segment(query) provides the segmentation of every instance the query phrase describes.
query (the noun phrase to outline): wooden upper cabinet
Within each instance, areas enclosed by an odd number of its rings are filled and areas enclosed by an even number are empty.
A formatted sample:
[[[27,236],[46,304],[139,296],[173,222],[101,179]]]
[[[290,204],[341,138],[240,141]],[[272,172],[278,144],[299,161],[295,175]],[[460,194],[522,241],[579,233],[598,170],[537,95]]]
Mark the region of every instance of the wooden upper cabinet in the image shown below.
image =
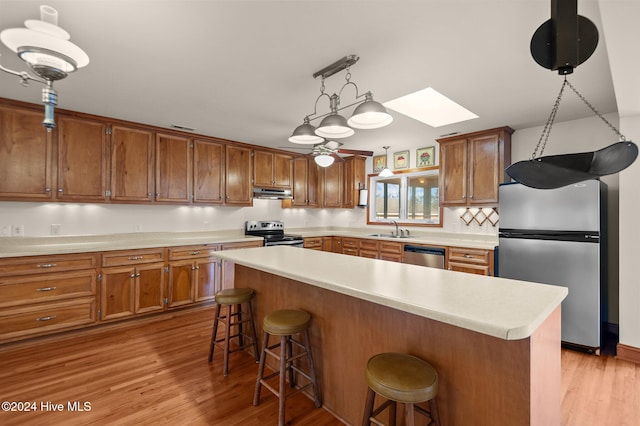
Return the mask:
[[[344,163],[341,161],[335,161],[332,165],[323,169],[323,178],[322,191],[323,207],[342,207],[343,201],[343,197]]]
[[[292,207],[320,207],[320,176],[323,174],[321,169],[312,159],[301,157],[293,159],[293,177],[292,190],[293,194]]]
[[[483,205],[493,206],[498,204],[498,184],[509,180],[504,170],[511,163],[511,136],[513,129],[506,127],[502,127],[479,132],[454,136],[437,140],[440,145],[440,205],[445,206],[460,206]]]
[[[346,157],[344,163],[344,188],[343,207],[348,208],[353,208],[357,206],[359,201],[359,190],[366,187],[366,158],[361,156]]]
[[[225,194],[226,192],[225,204],[234,205],[251,206],[253,201],[252,178],[252,165],[251,149],[246,147],[229,145],[225,149],[225,159],[226,169],[225,180]]]
[[[154,138],[152,132],[119,126],[112,126],[111,131],[111,178],[110,182],[111,200],[116,201],[149,202],[153,201],[154,183],[154,170],[153,166],[154,146]]]
[[[105,122],[62,116],[58,117],[57,182],[56,199],[66,201],[93,202],[103,202],[107,200],[106,185],[108,173],[107,168],[108,153],[107,134],[107,126]]]
[[[253,162],[254,166],[254,186],[261,187],[269,187],[290,189],[292,185],[292,157],[285,154],[276,153],[265,151],[255,150]]]
[[[225,145],[221,143],[217,143],[196,139],[194,139],[193,144],[193,184],[194,188],[193,203],[223,204],[224,200],[225,164]]]
[[[191,142],[190,138],[180,136],[163,134],[156,134],[156,144],[155,155],[156,159],[155,176],[155,201],[162,202],[189,204],[192,192],[191,188],[192,178]]]
[[[43,117],[42,111],[22,109],[15,107],[2,105],[0,109],[0,199],[23,199],[46,200],[51,199],[51,173],[52,133],[48,132],[41,124]]]

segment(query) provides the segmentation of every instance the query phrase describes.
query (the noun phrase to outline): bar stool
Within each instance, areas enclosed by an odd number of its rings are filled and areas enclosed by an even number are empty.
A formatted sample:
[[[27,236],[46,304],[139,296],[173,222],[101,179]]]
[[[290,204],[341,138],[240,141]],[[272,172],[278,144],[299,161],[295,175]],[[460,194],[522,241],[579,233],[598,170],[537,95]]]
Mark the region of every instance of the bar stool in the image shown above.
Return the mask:
[[[311,386],[313,390],[315,406],[319,408],[322,404],[312,357],[309,335],[309,329],[311,318],[310,314],[304,310],[292,309],[273,311],[263,319],[263,327],[264,333],[258,374],[254,396],[253,406],[259,405],[261,387],[264,386],[279,398],[279,425],[283,426],[285,422],[285,400]],[[294,372],[298,373],[307,379],[309,383],[287,394],[285,390],[285,376],[288,372],[289,385],[292,389],[296,386]],[[279,361],[279,370],[265,377],[264,373],[265,363],[267,353]],[[293,362],[305,356],[308,362],[308,372],[303,371]],[[279,375],[279,386],[277,390],[266,382],[268,380]],[[279,342],[269,347],[268,340],[271,335],[280,337]],[[293,355],[292,343],[302,350],[297,354]],[[302,343],[294,339],[292,336],[299,333],[302,337]],[[279,353],[273,350],[279,346]]]
[[[414,411],[418,411],[429,418],[429,424],[440,425],[436,400],[438,389],[438,375],[434,368],[426,362],[416,357],[400,353],[384,353],[375,355],[368,360],[366,371],[367,382],[369,386],[362,426],[368,426],[373,422],[379,425],[385,424],[374,418],[389,406],[389,425],[395,425],[396,410],[397,402],[404,403],[406,425],[414,426]],[[374,410],[374,401],[376,394],[388,399]],[[414,404],[428,401],[429,411]]]
[[[228,376],[229,353],[233,352],[253,346],[254,355],[257,363],[259,359],[255,325],[251,305],[254,294],[253,288],[232,288],[219,291],[215,294],[216,308],[208,361],[212,361],[215,347],[217,346],[222,349],[224,354],[223,367],[223,375]],[[225,324],[225,334],[223,338],[217,338],[217,334],[219,323]],[[238,337],[238,347],[230,349],[230,339]],[[249,323],[249,334],[243,327],[244,323]],[[231,334],[231,327],[236,326],[238,331],[234,334]],[[226,307],[224,315],[222,313],[222,306]],[[251,341],[245,344],[245,338]]]

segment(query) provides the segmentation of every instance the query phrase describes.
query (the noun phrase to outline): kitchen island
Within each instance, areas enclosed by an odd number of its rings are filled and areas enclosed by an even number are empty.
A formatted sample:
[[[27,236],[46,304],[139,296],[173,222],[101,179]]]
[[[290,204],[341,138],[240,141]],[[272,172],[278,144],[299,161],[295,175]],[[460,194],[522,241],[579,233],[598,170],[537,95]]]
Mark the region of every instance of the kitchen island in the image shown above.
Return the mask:
[[[386,351],[405,352],[425,359],[435,367],[440,377],[438,401],[443,425],[554,425],[560,423],[560,305],[567,293],[566,288],[475,275],[325,252],[278,246],[212,253],[216,257],[235,264],[235,287],[252,287],[256,292],[255,308],[259,327],[265,314],[276,309],[301,308],[312,313],[311,337],[325,408],[348,424],[355,425],[361,422],[366,392],[365,366],[369,356]]]

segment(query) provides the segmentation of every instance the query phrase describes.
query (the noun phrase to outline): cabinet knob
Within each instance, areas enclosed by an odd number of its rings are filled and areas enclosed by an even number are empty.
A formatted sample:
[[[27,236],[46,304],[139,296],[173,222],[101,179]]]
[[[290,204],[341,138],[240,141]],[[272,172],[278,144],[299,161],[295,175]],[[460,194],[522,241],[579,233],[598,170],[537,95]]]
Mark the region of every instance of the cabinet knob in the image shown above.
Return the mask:
[[[63,191],[63,189],[62,188],[58,188],[57,191],[57,192],[62,193]]]
[[[51,188],[45,188],[45,192],[48,193],[52,192],[51,191]]]

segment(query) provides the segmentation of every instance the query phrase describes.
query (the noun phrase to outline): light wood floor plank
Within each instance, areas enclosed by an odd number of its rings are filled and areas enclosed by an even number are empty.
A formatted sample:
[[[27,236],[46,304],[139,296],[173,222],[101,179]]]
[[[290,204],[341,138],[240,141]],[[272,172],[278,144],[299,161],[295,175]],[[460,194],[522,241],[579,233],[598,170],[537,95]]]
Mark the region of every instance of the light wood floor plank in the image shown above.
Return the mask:
[[[237,353],[231,354],[230,375],[226,378],[221,375],[222,357],[218,352],[213,363],[206,362],[214,308],[209,307],[200,310],[180,312],[140,323],[132,323],[87,331],[79,331],[55,338],[45,338],[17,344],[0,346],[0,400],[5,401],[37,401],[39,411],[22,413],[0,412],[0,425],[138,425],[143,424],[166,425],[277,425],[278,406],[276,397],[263,391],[261,406],[253,407],[252,402],[257,366],[249,354]],[[638,426],[640,417],[640,366],[608,356],[600,357],[562,350],[562,426]],[[324,409],[316,409],[306,396],[298,395],[287,402],[287,420],[290,425],[332,426],[343,424]],[[87,401],[91,403],[91,412],[67,412],[67,401]],[[48,401],[65,404],[64,412],[42,412],[39,403]]]

